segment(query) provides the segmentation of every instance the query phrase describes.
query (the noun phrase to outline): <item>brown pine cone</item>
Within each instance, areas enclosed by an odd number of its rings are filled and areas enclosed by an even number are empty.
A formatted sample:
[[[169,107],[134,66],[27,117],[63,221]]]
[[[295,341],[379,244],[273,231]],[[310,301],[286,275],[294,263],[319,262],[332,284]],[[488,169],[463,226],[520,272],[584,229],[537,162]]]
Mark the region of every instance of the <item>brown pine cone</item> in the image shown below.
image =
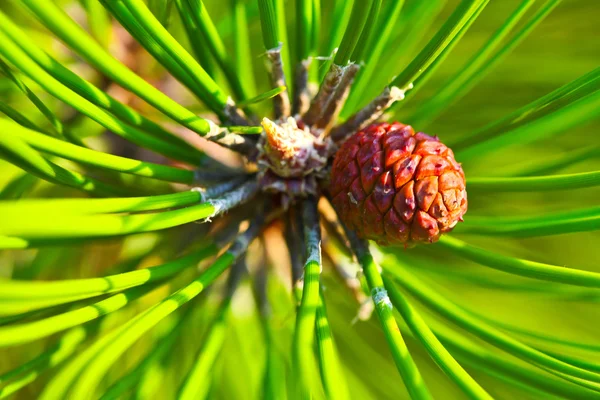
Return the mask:
[[[457,163],[451,150],[437,139],[420,132],[415,134],[411,126],[397,123],[386,123],[374,124],[355,134],[346,141],[337,152],[333,165],[330,192],[335,207],[344,223],[361,237],[385,245],[412,244],[416,242],[431,243],[437,241],[442,233],[449,232],[462,218],[467,209],[467,196],[465,188],[465,177],[461,166]]]

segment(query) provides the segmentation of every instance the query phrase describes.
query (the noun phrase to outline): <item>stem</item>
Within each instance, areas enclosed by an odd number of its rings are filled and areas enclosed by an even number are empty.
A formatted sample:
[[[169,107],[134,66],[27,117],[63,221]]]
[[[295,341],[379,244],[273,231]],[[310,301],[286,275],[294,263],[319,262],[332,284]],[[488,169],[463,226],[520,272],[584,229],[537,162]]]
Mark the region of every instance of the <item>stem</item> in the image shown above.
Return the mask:
[[[282,46],[278,45],[277,47],[267,50],[267,56],[269,60],[269,67],[271,75],[271,83],[273,88],[282,87],[287,87],[283,67],[283,63],[281,51]],[[291,108],[287,90],[279,93],[273,98],[275,114],[276,118],[284,118],[290,115]]]
[[[321,261],[321,235],[315,196],[311,196],[303,203],[302,210],[303,219],[306,261],[304,268],[304,280],[301,303],[297,311],[296,327],[293,342],[293,367],[297,383],[296,394],[304,398],[309,398],[313,392],[314,382],[315,361],[313,352],[314,334],[316,318],[316,312],[319,305],[319,280],[322,266]]]
[[[232,169],[226,166],[222,169],[215,170],[213,166],[208,165],[204,168],[201,168],[194,171],[194,182],[199,184],[202,186],[208,186],[218,184],[225,180],[236,179],[245,172],[243,171]]]
[[[202,201],[209,201],[210,199],[214,199],[226,194],[228,192],[235,189],[236,187],[240,186],[249,179],[248,176],[240,176],[231,179],[222,183],[218,183],[204,188],[194,188],[191,190],[199,193]]]
[[[287,215],[284,233],[284,237],[288,248],[288,253],[290,257],[292,284],[292,289],[295,299],[299,303],[301,299],[302,283],[301,284],[302,274],[302,256],[303,250],[300,244],[300,239],[303,235],[303,224],[300,210],[297,208],[291,208]]]
[[[351,64],[344,68],[342,77],[340,82],[322,114],[320,118],[316,123],[317,128],[323,129],[324,134],[328,134],[332,124],[336,121],[343,106],[349,94],[350,89],[356,75],[360,67],[356,64]]]
[[[294,101],[294,114],[302,115],[307,111],[310,105],[309,78],[309,71],[312,59],[311,57],[300,61],[297,65],[296,70]]]
[[[209,121],[210,131],[206,133],[205,138],[231,150],[240,153],[252,161],[254,161],[258,155],[258,150],[256,146],[256,142],[251,138],[238,134],[233,133],[226,127],[221,127]],[[241,122],[247,125],[247,121],[237,121]]]
[[[395,102],[403,99],[405,91],[395,87],[388,87],[384,89],[383,93],[362,109],[351,117],[343,124],[332,129],[331,136],[335,142],[341,143],[349,136],[372,123],[382,116],[384,112],[392,106]]]
[[[312,101],[309,108],[303,116],[304,122],[309,125],[313,125],[322,115],[325,108],[330,101],[344,74],[345,67],[339,66],[335,64],[332,64],[319,89],[317,94]]]

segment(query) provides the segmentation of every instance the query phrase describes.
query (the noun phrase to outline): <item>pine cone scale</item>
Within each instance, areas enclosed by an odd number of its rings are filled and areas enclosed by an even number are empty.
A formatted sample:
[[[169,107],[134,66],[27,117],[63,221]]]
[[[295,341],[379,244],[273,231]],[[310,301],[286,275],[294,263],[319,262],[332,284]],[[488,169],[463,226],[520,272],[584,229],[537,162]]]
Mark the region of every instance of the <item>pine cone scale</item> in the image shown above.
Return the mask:
[[[405,159],[399,161],[394,164],[393,169],[395,180],[395,185],[396,189],[399,189],[411,180],[412,180],[417,167],[421,160],[421,156],[417,155],[413,155]]]

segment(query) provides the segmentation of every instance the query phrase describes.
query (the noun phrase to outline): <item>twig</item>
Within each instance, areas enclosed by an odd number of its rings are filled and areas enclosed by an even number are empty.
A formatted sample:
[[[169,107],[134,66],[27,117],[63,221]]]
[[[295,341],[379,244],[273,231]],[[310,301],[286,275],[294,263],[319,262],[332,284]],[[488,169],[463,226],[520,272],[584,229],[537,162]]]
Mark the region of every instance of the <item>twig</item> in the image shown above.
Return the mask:
[[[251,124],[242,110],[238,108],[231,98],[229,97],[222,113],[227,117],[228,121],[227,122],[231,125],[247,126]]]
[[[303,266],[302,261],[303,249],[301,248],[299,238],[303,236],[302,214],[298,208],[290,208],[286,221],[284,233],[284,238],[288,247],[290,258],[292,282],[292,289],[295,294],[296,300],[300,300],[302,285],[301,281],[302,277]]]
[[[201,167],[194,171],[194,183],[204,186],[213,184],[217,184],[226,180],[235,179],[246,174],[246,170],[232,168],[217,162],[215,163],[206,163]]]
[[[229,302],[232,298],[240,282],[245,275],[248,271],[246,261],[246,256],[241,256],[230,269],[226,284],[225,291],[225,301]]]
[[[281,43],[278,47],[268,50],[267,54],[270,64],[269,68],[271,75],[271,83],[274,88],[283,86],[287,87],[286,80],[283,68],[283,62],[281,52]],[[289,116],[291,107],[287,90],[280,93],[273,98],[276,119]]]
[[[244,232],[237,236],[237,237],[227,251],[231,255],[237,260],[241,255],[245,253],[247,249],[250,244],[257,236],[266,224],[265,217],[264,213],[259,212],[255,218],[251,222],[248,228]]]
[[[241,218],[237,218],[224,224],[223,223],[222,227],[218,228],[214,235],[213,241],[217,247],[222,248],[226,247],[232,243],[232,242],[237,236],[239,234],[241,221],[246,220]]]
[[[256,143],[254,139],[248,136],[240,135],[231,132],[225,127],[221,127],[208,120],[210,127],[210,131],[203,137],[206,139],[217,143],[224,147],[237,152],[247,157],[250,161],[254,161],[258,155],[258,151]],[[247,122],[243,124],[246,126]]]
[[[340,82],[322,114],[320,118],[316,123],[316,127],[323,130],[325,136],[331,128],[331,125],[336,121],[343,106],[348,96],[352,84],[357,73],[360,68],[358,64],[351,64],[344,68],[343,74]]]
[[[376,98],[370,103],[351,117],[343,124],[336,127],[331,131],[331,138],[337,143],[344,141],[347,137],[370,124],[376,120],[394,103],[403,99],[406,90],[409,90],[412,86],[410,86],[405,90],[393,86],[384,88],[383,93]]]
[[[264,234],[261,238],[263,262],[259,263],[258,269],[254,275],[252,288],[256,303],[263,323],[263,327],[268,331],[267,326],[268,322],[267,321],[271,315],[271,307],[269,302],[267,289],[268,285],[268,273],[269,263],[266,248],[265,237]],[[264,333],[268,335],[268,332]]]
[[[201,193],[201,201],[206,201],[210,199],[218,197],[234,189],[242,184],[248,180],[249,176],[245,175],[237,176],[223,182],[213,185],[206,187],[195,187],[190,190],[192,190]]]
[[[258,192],[259,188],[256,180],[250,180],[234,190],[223,195],[222,197],[212,198],[206,202],[209,203],[215,208],[212,214],[209,218],[216,216],[236,206],[243,204],[255,196]]]
[[[310,104],[310,94],[308,84],[309,69],[312,59],[309,58],[301,61],[296,67],[295,88],[294,105],[293,110],[294,114],[302,115],[307,111]]]
[[[308,110],[303,117],[303,121],[308,125],[313,125],[322,115],[325,108],[331,99],[342,78],[345,67],[334,64],[332,64],[323,81],[323,84],[321,85],[317,94],[313,99]]]
[[[310,263],[316,263],[321,265],[321,230],[318,213],[316,196],[311,196],[306,200],[304,201],[302,209],[302,217],[304,229],[305,252],[306,260],[305,266]]]

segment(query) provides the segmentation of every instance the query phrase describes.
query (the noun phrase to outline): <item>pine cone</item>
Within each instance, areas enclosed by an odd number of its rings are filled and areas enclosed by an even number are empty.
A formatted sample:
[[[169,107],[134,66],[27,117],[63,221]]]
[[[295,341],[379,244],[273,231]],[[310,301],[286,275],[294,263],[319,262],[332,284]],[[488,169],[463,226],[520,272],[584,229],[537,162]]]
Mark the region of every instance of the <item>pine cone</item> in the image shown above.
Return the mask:
[[[361,237],[384,245],[411,244],[418,242],[431,243],[437,241],[442,233],[449,232],[462,218],[467,209],[467,199],[464,174],[461,165],[457,163],[451,150],[437,139],[420,132],[415,134],[411,126],[397,123],[386,123],[374,124],[353,135],[339,149],[333,164],[330,192],[334,204],[344,223]]]

